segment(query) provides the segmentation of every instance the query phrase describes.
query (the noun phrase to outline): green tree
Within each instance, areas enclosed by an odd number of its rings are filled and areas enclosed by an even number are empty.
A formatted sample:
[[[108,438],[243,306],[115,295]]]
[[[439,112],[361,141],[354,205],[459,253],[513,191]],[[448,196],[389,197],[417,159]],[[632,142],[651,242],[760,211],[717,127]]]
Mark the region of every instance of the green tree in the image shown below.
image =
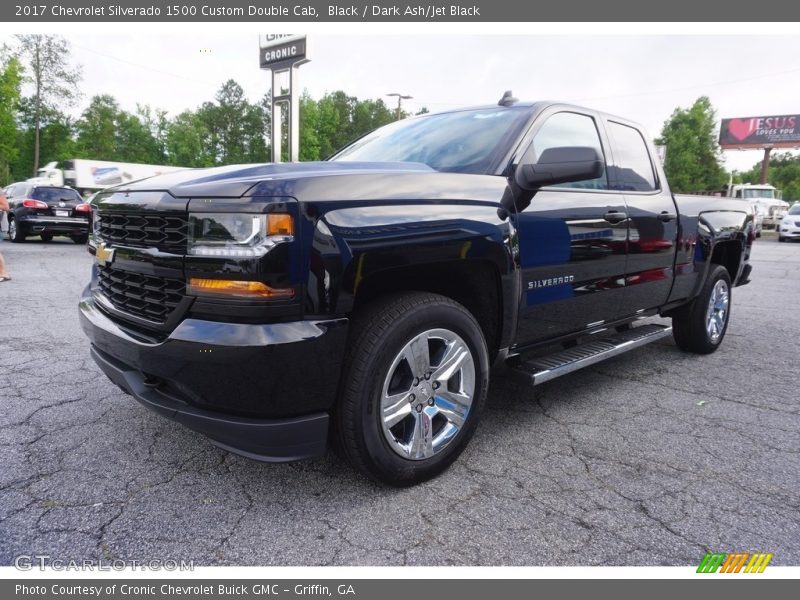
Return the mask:
[[[195,167],[209,167],[215,165],[215,159],[211,142],[211,135],[205,124],[195,111],[184,111],[168,122],[165,135],[165,147],[168,164],[176,166]]]
[[[152,140],[150,148],[148,152],[149,156],[148,162],[158,164],[162,164],[166,162],[166,134],[169,124],[166,111],[161,109],[153,109],[148,105],[137,105],[136,115],[141,123],[149,132]]]
[[[12,182],[12,167],[19,155],[18,137],[19,133],[17,118],[21,96],[20,91],[22,79],[22,68],[18,58],[11,56],[3,56],[0,60],[0,185],[6,185]]]
[[[138,116],[124,111],[119,111],[116,120],[115,145],[113,159],[125,162],[159,164],[163,162],[163,155],[159,150],[158,142],[148,127],[142,122]]]
[[[33,86],[32,107],[34,138],[32,171],[35,175],[39,167],[40,155],[40,137],[43,116],[48,112],[56,111],[62,104],[73,101],[80,95],[77,86],[81,76],[81,68],[70,65],[70,44],[61,36],[38,34],[16,35],[19,45],[19,53],[26,63],[25,78]]]
[[[49,109],[41,112],[39,117],[40,125],[39,137],[40,155],[40,166],[52,161],[59,161],[75,157],[74,124],[70,117],[57,110]],[[17,181],[27,179],[31,175],[35,142],[34,111],[33,99],[29,97],[23,97],[20,103],[18,114],[19,128],[16,143],[18,150],[17,157],[12,166],[12,180]]]
[[[721,151],[716,140],[716,115],[709,99],[704,96],[697,99],[689,109],[677,108],[665,123],[657,143],[666,145],[666,159],[664,168],[672,190],[678,192],[687,192],[705,190],[717,190],[725,185],[727,177],[721,164]]]
[[[100,160],[115,160],[117,156],[117,142],[118,128],[121,111],[116,100],[111,95],[99,95],[93,97],[76,124],[77,136],[77,146],[79,157]]]

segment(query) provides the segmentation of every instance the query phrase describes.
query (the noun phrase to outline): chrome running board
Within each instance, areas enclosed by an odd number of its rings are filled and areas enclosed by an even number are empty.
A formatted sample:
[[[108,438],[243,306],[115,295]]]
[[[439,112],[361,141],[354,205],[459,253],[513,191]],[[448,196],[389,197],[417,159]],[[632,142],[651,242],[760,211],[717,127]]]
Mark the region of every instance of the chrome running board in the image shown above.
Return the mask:
[[[648,324],[603,337],[599,339],[593,338],[589,341],[559,352],[523,362],[510,368],[513,377],[525,385],[537,385],[632,350],[671,335],[673,327],[664,325]]]

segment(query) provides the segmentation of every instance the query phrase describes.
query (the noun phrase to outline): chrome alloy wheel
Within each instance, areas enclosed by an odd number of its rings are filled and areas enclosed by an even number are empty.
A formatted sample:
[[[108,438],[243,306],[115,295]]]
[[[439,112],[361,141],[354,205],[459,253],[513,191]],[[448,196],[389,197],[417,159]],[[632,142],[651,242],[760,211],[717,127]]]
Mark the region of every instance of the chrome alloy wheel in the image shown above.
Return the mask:
[[[406,344],[393,360],[383,384],[380,406],[380,419],[385,438],[394,452],[407,459],[422,460],[430,458],[444,449],[457,435],[467,420],[475,393],[475,364],[468,346],[460,336],[448,329],[432,329],[419,334]]]
[[[727,282],[723,280],[718,280],[714,286],[710,295],[706,319],[706,328],[709,338],[713,342],[717,342],[724,331],[728,315],[730,294]]]

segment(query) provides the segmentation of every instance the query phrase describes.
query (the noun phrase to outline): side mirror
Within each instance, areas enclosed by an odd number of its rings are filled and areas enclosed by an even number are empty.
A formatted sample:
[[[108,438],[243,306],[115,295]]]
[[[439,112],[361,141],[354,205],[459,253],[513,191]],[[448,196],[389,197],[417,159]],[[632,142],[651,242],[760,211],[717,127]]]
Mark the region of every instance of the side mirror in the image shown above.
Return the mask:
[[[520,164],[517,168],[515,174],[515,182],[521,189],[534,192],[540,188],[550,185],[594,179],[603,175],[604,169],[604,160],[594,147],[555,147],[545,150],[535,164]]]

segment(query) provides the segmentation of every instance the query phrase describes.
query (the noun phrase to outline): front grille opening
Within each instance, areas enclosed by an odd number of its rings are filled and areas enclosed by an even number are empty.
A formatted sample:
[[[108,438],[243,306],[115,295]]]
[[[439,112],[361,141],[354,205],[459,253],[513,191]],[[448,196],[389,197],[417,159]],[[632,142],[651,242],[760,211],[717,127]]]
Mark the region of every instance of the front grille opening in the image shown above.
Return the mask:
[[[112,267],[98,267],[98,284],[99,290],[117,310],[162,325],[166,323],[183,299],[185,294],[185,282],[181,280],[165,278],[120,270]]]
[[[178,251],[183,253],[187,247],[188,231],[188,216],[183,214],[142,214],[107,212],[98,212],[96,216],[97,222],[96,232],[100,239],[106,243],[117,244],[139,247],[152,247],[167,251]]]

